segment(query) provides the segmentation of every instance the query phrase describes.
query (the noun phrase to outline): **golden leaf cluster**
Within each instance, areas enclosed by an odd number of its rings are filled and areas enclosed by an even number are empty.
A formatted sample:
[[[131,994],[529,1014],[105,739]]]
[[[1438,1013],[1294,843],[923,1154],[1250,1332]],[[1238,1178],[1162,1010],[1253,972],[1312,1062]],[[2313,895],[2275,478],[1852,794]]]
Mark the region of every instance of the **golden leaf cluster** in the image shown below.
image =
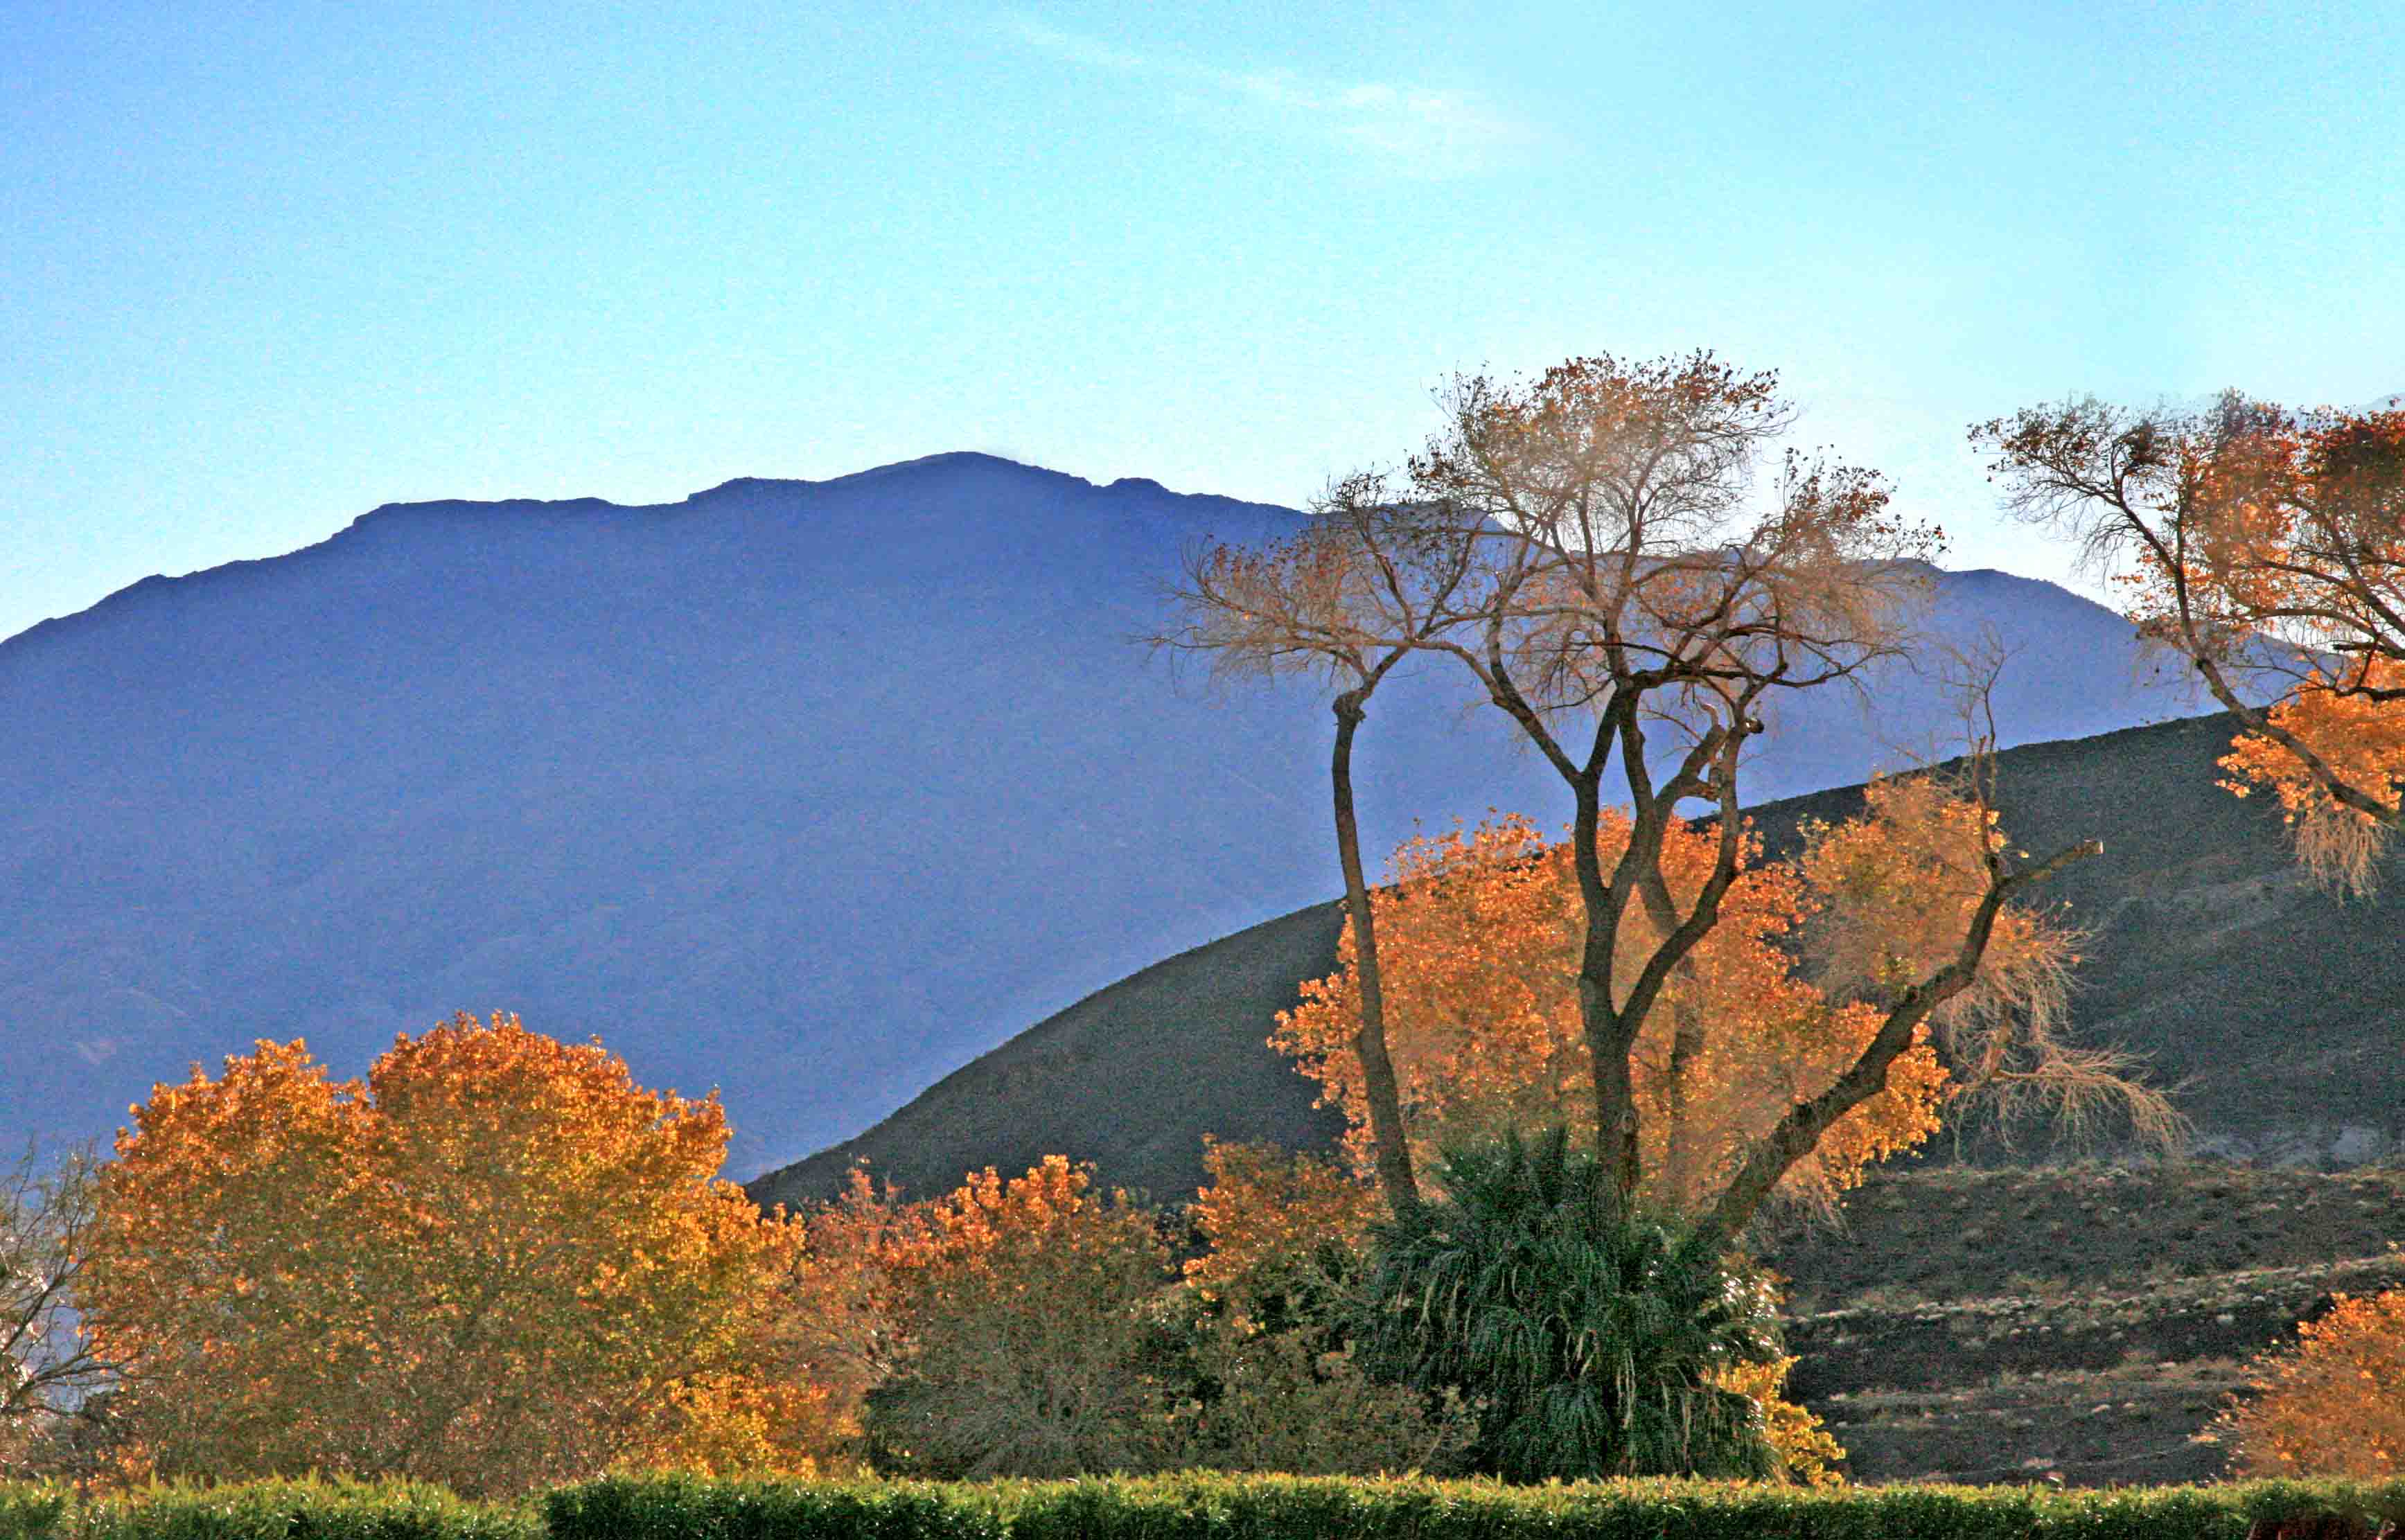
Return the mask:
[[[1373,895],[1391,1048],[1413,1152],[1424,1163],[1442,1143],[1523,1127],[1584,1123],[1593,1086],[1575,986],[1583,929],[1568,844],[1548,844],[1526,819],[1506,814],[1475,827],[1410,841],[1395,856],[1393,884]],[[1876,1008],[1834,999],[1807,978],[1788,945],[1819,905],[1802,869],[1751,858],[1722,903],[1720,923],[1701,941],[1650,1016],[1633,1057],[1643,1130],[1647,1197],[1690,1209],[1733,1171],[1747,1151],[1796,1101],[1818,1092],[1853,1062],[1880,1024]],[[1844,1118],[1790,1180],[1795,1197],[1817,1197],[1853,1184],[1868,1163],[1920,1143],[1935,1129],[1948,1074],[1925,1041],[1896,1061],[1886,1090]],[[1304,984],[1302,1002],[1280,1015],[1273,1044],[1296,1058],[1351,1125],[1343,1145],[1358,1170],[1371,1169],[1367,1108],[1353,1044],[1359,1014],[1349,926],[1334,974]],[[1715,833],[1681,821],[1667,834],[1661,866],[1682,913],[1714,862]],[[1661,941],[1635,904],[1620,944],[1641,961]],[[1629,836],[1625,817],[1608,811],[1596,839],[1607,870]]]
[[[2235,1462],[2243,1475],[2260,1477],[2341,1477],[2373,1480],[2405,1476],[2405,1291],[2392,1291],[2367,1297],[2338,1296],[2334,1308],[2318,1321],[2300,1323],[2295,1347],[2268,1353],[2249,1365],[2250,1397],[2229,1409],[2206,1436],[2234,1446]]]
[[[715,1177],[728,1135],[719,1102],[646,1091],[599,1044],[563,1044],[499,1014],[486,1024],[464,1014],[421,1037],[401,1036],[359,1081],[336,1082],[298,1040],[226,1059],[221,1074],[156,1087],[104,1170],[85,1305],[97,1341],[132,1366],[120,1399],[136,1467],[219,1477],[306,1472],[429,1478],[471,1493],[513,1493],[626,1465],[676,1464],[714,1471],[803,1469],[811,1396],[773,1373],[775,1324],[765,1306],[794,1234]]]

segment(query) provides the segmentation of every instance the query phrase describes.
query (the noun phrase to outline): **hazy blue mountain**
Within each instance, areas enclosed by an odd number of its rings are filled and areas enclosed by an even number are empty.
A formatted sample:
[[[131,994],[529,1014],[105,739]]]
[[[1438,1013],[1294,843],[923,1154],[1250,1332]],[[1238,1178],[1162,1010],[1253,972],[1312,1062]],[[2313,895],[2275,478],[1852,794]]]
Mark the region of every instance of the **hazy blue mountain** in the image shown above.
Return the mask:
[[[1024,1026],[1148,963],[1324,897],[1332,876],[1324,786],[1328,711],[1306,684],[1216,695],[1127,639],[1151,625],[1181,545],[1206,535],[1247,539],[1292,525],[1294,513],[1124,480],[1105,486],[980,455],[945,455],[823,483],[739,481],[658,508],[577,501],[391,505],[293,554],[141,583],[0,645],[0,1132],[105,1133],[151,1085],[265,1037],[303,1036],[341,1071],[456,1010],[513,1009],[556,1035],[599,1034],[648,1084],[724,1091],[739,1133],[732,1171],[744,1176],[852,1134]],[[2195,711],[2192,696],[2152,680],[2120,619],[2063,589],[1991,571],[1943,574],[1934,628],[1961,638],[1992,629],[2015,653],[1996,703],[2007,743],[2074,736]],[[1443,673],[1429,668],[1382,692],[1359,748],[1367,841],[1384,850],[1413,828],[1504,805],[1557,822],[1567,808],[1551,777]],[[1856,781],[1903,746],[1946,747],[1947,698],[1935,682],[1892,670],[1875,720],[1835,693],[1785,709],[1752,777],[1760,798]]]

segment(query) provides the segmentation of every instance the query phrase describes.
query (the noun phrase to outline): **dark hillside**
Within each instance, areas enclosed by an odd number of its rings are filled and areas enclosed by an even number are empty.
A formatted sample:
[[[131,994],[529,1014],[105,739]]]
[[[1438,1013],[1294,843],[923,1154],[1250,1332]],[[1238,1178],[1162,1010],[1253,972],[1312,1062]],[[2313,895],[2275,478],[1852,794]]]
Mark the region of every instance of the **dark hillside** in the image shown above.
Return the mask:
[[[2214,763],[2229,740],[2229,722],[2217,715],[2007,750],[1999,761],[1999,796],[2009,833],[2035,852],[2098,836],[2106,853],[2072,870],[2046,891],[2093,933],[2074,1008],[2079,1034],[2151,1054],[2158,1079],[2179,1085],[2205,1152],[2283,1160],[2363,1162],[2405,1146],[2405,942],[2395,900],[2342,903],[2301,880],[2289,860],[2276,806],[2219,791]],[[755,1197],[790,1202],[828,1195],[855,1158],[917,1192],[950,1185],[973,1167],[1020,1168],[1045,1152],[1095,1161],[1105,1180],[1177,1198],[1196,1184],[1203,1132],[1317,1148],[1334,1126],[1309,1107],[1311,1087],[1264,1044],[1275,1011],[1293,1001],[1297,982],[1332,969],[1341,916],[1326,903],[1178,956],[1089,997],[954,1074],[866,1133],[754,1183]],[[1799,819],[1839,818],[1860,807],[1859,787],[1767,804],[1753,815],[1774,847],[1793,839]]]
[[[1772,1245],[1769,1261],[1791,1279],[1789,1348],[1800,1357],[1791,1384],[1847,1447],[1857,1479],[2062,1480],[2078,1485],[2208,1479],[2223,1473],[2225,1451],[2193,1438],[2243,1384],[2244,1361],[2328,1308],[2331,1295],[2405,1287],[2405,1168],[2316,1171],[2198,1164],[2131,1168],[1928,1168],[1877,1172],[1847,1203],[1842,1228],[1788,1236]]]

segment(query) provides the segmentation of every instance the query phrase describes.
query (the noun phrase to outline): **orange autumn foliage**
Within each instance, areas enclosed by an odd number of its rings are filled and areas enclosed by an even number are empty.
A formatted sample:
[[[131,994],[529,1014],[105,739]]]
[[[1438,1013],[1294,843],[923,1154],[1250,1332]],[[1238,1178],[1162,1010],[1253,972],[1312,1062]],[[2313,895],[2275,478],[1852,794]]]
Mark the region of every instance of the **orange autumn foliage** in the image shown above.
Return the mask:
[[[1211,1183],[1200,1190],[1189,1212],[1207,1248],[1183,1264],[1186,1281],[1207,1301],[1303,1283],[1335,1284],[1338,1270],[1328,1266],[1327,1252],[1357,1253],[1366,1242],[1369,1225],[1383,1211],[1378,1192],[1326,1160],[1289,1153],[1273,1145],[1222,1142],[1205,1135],[1204,1164]]]
[[[2397,812],[2405,784],[2405,710],[2397,702],[2405,696],[2405,659],[2376,658],[2339,680],[2315,668],[2291,695],[2266,712],[2271,722],[2310,746],[2338,778]],[[2267,735],[2240,735],[2219,765],[2230,774],[2222,786],[2241,796],[2264,789],[2277,795],[2304,866],[2325,881],[2363,894],[2377,888],[2375,859],[2386,844],[2386,827],[2370,815],[2342,805],[2295,754]]]
[[[1585,1123],[1591,1092],[1575,987],[1582,926],[1567,843],[1547,845],[1526,819],[1506,815],[1470,831],[1411,840],[1396,853],[1393,884],[1375,894],[1394,1057],[1414,1154],[1426,1158],[1444,1142],[1517,1127]],[[1876,1032],[1880,1015],[1866,1005],[1834,1003],[1803,977],[1783,947],[1815,907],[1800,873],[1752,854],[1722,904],[1720,923],[1704,938],[1649,1020],[1634,1055],[1644,1143],[1645,1197],[1685,1209],[1705,1198],[1788,1107],[1836,1077]],[[1924,1040],[1895,1063],[1887,1090],[1845,1117],[1789,1180],[1792,1196],[1821,1197],[1853,1184],[1869,1163],[1923,1141],[1936,1127],[1947,1074]],[[1351,1124],[1344,1147],[1358,1168],[1368,1157],[1357,1063],[1349,1046],[1357,1010],[1349,931],[1334,975],[1304,984],[1302,1004],[1282,1015],[1272,1043],[1298,1059]],[[1666,838],[1663,867],[1682,911],[1713,860],[1713,834],[1679,821]],[[1624,815],[1606,812],[1597,837],[1607,867],[1628,836]],[[1641,959],[1660,939],[1634,911],[1621,945]]]
[[[897,1208],[869,1200],[859,1183],[846,1225],[868,1237],[874,1267],[872,1315],[879,1332],[868,1346],[875,1375],[863,1399],[863,1421],[879,1468],[942,1477],[1057,1476],[1136,1467],[1146,1461],[1159,1392],[1141,1368],[1150,1306],[1171,1277],[1168,1253],[1149,1215],[1119,1195],[1092,1194],[1090,1170],[1055,1155],[1006,1183],[991,1167],[940,1197]]]
[[[498,1014],[485,1025],[464,1014],[419,1038],[402,1034],[361,1081],[335,1082],[297,1040],[226,1059],[222,1075],[156,1086],[105,1169],[86,1305],[96,1337],[133,1365],[121,1402],[137,1467],[220,1477],[297,1473],[425,1477],[476,1494],[515,1493],[629,1464],[725,1471],[798,1468],[813,1395],[770,1372],[775,1333],[767,1287],[793,1236],[715,1175],[728,1139],[720,1104],[647,1091],[599,1044],[566,1045]]]
[[[2392,823],[2405,785],[2405,411],[2297,415],[2258,404],[2249,430],[2217,445],[2187,444],[2183,475],[2193,483],[2186,570],[2191,610],[2202,601],[2225,631],[2261,634],[2335,655],[2307,670],[2266,717],[2324,763],[2320,775],[2271,735],[2243,733],[2222,762],[2236,792],[2266,788],[2278,794],[2306,865],[2326,880],[2364,892],[2375,885],[2372,860],[2385,840],[2383,821],[2331,796],[2331,779],[2385,808]],[[2143,607],[2169,618],[2179,603],[2166,568],[2143,569],[2137,587]]]
[[[2240,1473],[2253,1477],[2335,1477],[2371,1480],[2405,1477],[2405,1290],[2364,1297],[2338,1296],[2335,1307],[2319,1321],[2301,1323],[2295,1347],[2267,1353],[2249,1365],[2251,1398],[2229,1407],[2212,1430],[2209,1441],[2231,1443]]]
[[[1993,446],[2016,511],[2076,535],[2090,558],[2116,567],[2141,632],[2184,653],[2219,703],[2245,726],[2223,762],[2231,791],[2271,791],[2280,797],[2305,867],[2329,886],[2363,894],[2376,886],[2377,858],[2398,824],[2405,777],[2405,409],[2294,411],[2231,391],[2202,411],[2132,412],[2090,400],[2025,411],[1973,429],[1974,440]]]

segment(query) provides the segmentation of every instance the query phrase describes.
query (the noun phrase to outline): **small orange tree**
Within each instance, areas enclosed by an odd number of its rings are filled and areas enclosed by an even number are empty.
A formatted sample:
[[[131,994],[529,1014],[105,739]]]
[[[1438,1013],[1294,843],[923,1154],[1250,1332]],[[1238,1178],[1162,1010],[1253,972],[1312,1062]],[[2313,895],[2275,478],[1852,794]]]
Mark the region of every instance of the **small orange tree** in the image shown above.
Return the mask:
[[[2229,1407],[2208,1436],[2234,1445],[2235,1463],[2243,1475],[2260,1477],[2337,1477],[2374,1479],[2405,1476],[2405,1290],[2364,1297],[2342,1296],[2323,1319],[2300,1325],[2300,1340],[2292,1349],[2274,1351],[2252,1362],[2248,1378],[2253,1398]]]
[[[1058,1476],[1144,1464],[1158,1423],[1160,1393],[1142,1366],[1149,1308],[1170,1281],[1169,1255],[1150,1215],[1118,1195],[1092,1194],[1090,1172],[1055,1155],[1007,1183],[989,1167],[950,1194],[886,1215],[876,1250],[884,1293],[878,1381],[865,1395],[865,1423],[879,1467],[938,1477]]]
[[[1185,1263],[1185,1283],[1170,1312],[1182,1350],[1163,1463],[1321,1475],[1454,1470],[1466,1451],[1472,1426],[1467,1407],[1370,1378],[1350,1342],[1356,1281],[1366,1266],[1369,1227],[1382,1211],[1382,1191],[1349,1176],[1336,1162],[1264,1144],[1224,1143],[1205,1139],[1205,1164],[1211,1183],[1200,1190],[1188,1214],[1206,1250]]]
[[[307,1472],[427,1478],[471,1494],[513,1493],[631,1463],[723,1469],[790,1467],[809,1398],[768,1375],[768,1287],[789,1233],[715,1176],[728,1139],[720,1103],[642,1090],[599,1044],[566,1045],[498,1014],[485,1025],[464,1014],[417,1039],[402,1034],[360,1082],[335,1082],[297,1040],[226,1059],[222,1075],[156,1086],[104,1169],[84,1302],[97,1344],[129,1367],[122,1403],[137,1462],[161,1472],[225,1477]]]

